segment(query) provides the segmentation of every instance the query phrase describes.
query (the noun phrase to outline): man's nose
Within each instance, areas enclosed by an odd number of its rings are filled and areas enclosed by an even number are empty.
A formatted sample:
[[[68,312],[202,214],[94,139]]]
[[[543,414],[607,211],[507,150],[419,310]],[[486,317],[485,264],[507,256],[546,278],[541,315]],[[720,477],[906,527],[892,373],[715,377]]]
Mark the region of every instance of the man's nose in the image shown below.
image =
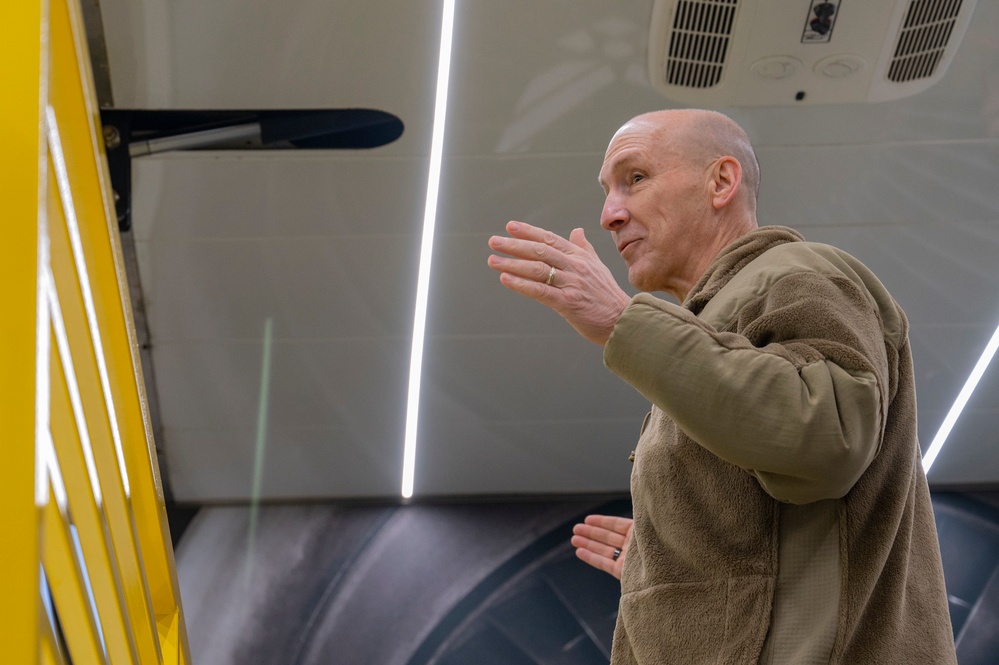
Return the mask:
[[[617,229],[622,225],[628,222],[630,218],[630,214],[626,206],[619,196],[612,193],[606,197],[601,216],[601,225],[605,230],[612,231]]]

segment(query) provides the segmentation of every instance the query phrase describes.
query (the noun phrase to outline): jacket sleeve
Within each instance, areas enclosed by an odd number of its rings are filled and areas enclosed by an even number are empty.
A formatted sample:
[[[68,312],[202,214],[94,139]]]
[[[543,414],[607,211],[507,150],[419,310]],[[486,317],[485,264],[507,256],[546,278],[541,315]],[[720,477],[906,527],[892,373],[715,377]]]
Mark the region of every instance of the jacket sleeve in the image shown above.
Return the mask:
[[[690,438],[722,459],[753,473],[764,489],[776,499],[797,504],[845,496],[876,455],[884,430],[889,369],[880,315],[865,290],[846,277],[805,272],[784,276],[741,308],[730,333],[716,330],[687,310],[647,294],[636,295],[616,325],[603,353],[606,365],[669,415]]]

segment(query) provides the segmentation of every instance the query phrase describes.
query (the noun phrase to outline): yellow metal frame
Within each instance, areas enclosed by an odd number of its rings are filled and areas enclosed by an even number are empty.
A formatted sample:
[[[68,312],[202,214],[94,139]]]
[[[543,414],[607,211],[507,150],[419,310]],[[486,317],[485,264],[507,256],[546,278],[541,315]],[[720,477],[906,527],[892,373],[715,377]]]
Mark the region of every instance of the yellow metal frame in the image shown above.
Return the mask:
[[[13,28],[0,46],[0,59],[9,64],[0,118],[13,141],[0,170],[7,214],[0,277],[9,289],[1,322],[0,409],[6,441],[0,446],[2,531],[9,536],[0,551],[0,609],[4,663],[191,663],[149,419],[108,174],[79,0],[18,0],[7,14]]]
[[[5,439],[0,448],[0,463],[4,476],[0,486],[0,531],[5,535],[0,550],[0,599],[0,641],[4,646],[5,658],[14,663],[35,663],[39,653],[39,641],[34,637],[40,615],[38,562],[39,548],[39,515],[35,498],[35,433],[37,269],[40,225],[44,222],[39,204],[43,183],[39,118],[42,93],[42,2],[29,0],[8,6],[5,16],[11,28],[0,42],[0,62],[4,62],[4,86],[10,90],[0,107],[0,125],[9,131],[9,140],[0,167],[5,214],[11,216],[4,221],[4,242],[0,244],[0,283],[6,284],[3,313],[0,317],[0,385],[0,429]]]

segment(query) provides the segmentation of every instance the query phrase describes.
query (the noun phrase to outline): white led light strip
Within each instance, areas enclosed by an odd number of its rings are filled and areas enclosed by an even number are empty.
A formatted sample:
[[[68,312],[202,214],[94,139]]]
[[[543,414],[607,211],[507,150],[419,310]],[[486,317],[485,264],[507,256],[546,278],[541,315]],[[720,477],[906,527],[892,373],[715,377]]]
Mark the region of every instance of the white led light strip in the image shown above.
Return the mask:
[[[444,0],[434,120],[420,262],[417,289],[408,396],[402,486],[402,497],[408,498],[412,497],[414,485],[417,433],[423,355],[430,273],[441,170],[449,77],[455,4],[455,0]]]
[[[35,424],[35,484],[36,506],[45,506],[49,498],[48,468],[45,461],[51,444],[50,425],[50,331],[48,295],[50,276],[50,251],[47,198],[48,188],[48,148],[47,135],[43,126],[39,126],[38,138],[39,148],[37,165],[39,181],[37,196],[38,224],[38,248],[36,272],[36,365]],[[41,60],[39,107],[39,116],[45,106],[49,91],[49,66],[48,47]],[[42,3],[42,26],[49,26],[48,3]]]
[[[999,348],[999,326],[994,333],[942,424],[923,459],[924,472],[928,473],[944,444],[949,434],[992,359]]]
[[[44,478],[46,489],[51,481],[54,497],[58,506],[63,513],[68,512],[68,497],[58,460],[54,448],[54,443],[51,437],[51,432],[45,431],[45,441],[41,457],[44,470],[47,470]]]
[[[124,491],[126,497],[130,497],[130,487],[117,420],[94,303],[74,206],[69,178],[54,110],[49,106],[46,111],[48,141],[65,218],[69,234],[93,345],[110,426]],[[53,285],[51,292],[55,292]]]

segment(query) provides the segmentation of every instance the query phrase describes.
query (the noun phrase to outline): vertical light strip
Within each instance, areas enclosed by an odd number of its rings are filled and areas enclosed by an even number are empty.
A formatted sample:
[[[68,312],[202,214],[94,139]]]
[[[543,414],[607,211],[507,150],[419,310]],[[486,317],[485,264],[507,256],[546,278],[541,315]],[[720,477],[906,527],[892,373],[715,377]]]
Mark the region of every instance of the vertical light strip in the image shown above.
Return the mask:
[[[130,498],[130,487],[117,420],[92,293],[79,228],[72,197],[72,192],[55,114],[53,107],[47,106],[46,117],[49,146],[72,248],[85,308],[108,417],[125,496]]]
[[[928,473],[944,444],[949,434],[992,359],[999,348],[999,326],[994,333],[942,424],[923,459],[924,472]]]
[[[49,488],[42,450],[46,441],[50,441],[50,332],[48,294],[50,274],[50,245],[48,227],[48,196],[49,158],[47,133],[40,125],[38,136],[39,147],[38,160],[39,187],[37,192],[38,202],[38,251],[36,273],[36,388],[35,407],[36,505],[40,507],[47,503]],[[43,2],[41,10],[41,36],[40,87],[38,114],[42,118],[48,106],[49,78],[49,8],[47,2]]]
[[[37,506],[43,506],[47,503],[49,487],[45,462],[45,442],[50,440],[49,430],[50,422],[50,327],[48,297],[49,282],[51,278],[49,252],[50,252],[47,222],[47,207],[45,201],[39,201],[38,245],[38,263],[36,273],[36,384],[35,407],[35,448],[36,468],[35,485]],[[46,190],[47,164],[47,154],[45,154],[45,173],[42,177],[42,190]]]
[[[49,486],[48,478],[49,470],[47,465],[48,451],[45,446],[52,447],[50,431],[50,326],[48,296],[50,274],[47,230],[44,221],[39,225],[39,267],[37,281],[38,289],[36,345],[35,449],[36,463],[36,505],[40,507],[47,503]]]
[[[425,331],[429,289],[429,284],[440,180],[450,67],[455,0],[444,0],[434,120],[429,172],[416,300],[408,395],[402,486],[402,497],[412,498],[414,484],[418,419]]]

